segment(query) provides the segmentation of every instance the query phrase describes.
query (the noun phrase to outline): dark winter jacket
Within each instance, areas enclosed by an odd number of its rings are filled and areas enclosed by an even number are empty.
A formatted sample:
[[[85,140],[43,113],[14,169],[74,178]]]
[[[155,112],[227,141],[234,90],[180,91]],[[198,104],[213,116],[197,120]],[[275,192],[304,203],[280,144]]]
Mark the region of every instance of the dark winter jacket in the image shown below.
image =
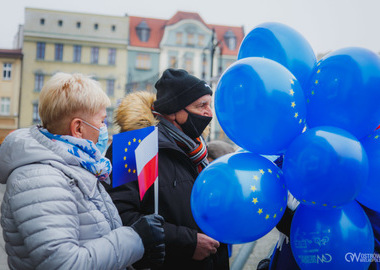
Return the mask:
[[[162,126],[158,122],[158,141],[159,149],[158,160],[159,168],[158,173],[159,199],[159,214],[163,216],[165,220],[164,228],[165,234],[166,255],[164,265],[159,269],[229,269],[228,251],[226,244],[221,244],[217,253],[201,261],[197,261],[192,259],[197,243],[197,233],[201,232],[192,215],[190,202],[190,198],[193,185],[198,173],[185,152],[180,149]],[[147,191],[142,201],[140,201],[137,180],[108,191],[118,209],[124,225],[131,224],[135,221],[142,215],[146,215],[154,212],[154,207],[153,186]],[[123,102],[118,110],[118,114],[123,114]],[[110,158],[112,147],[110,147],[107,155]],[[130,124],[133,119],[125,120]],[[150,107],[146,106],[149,111],[145,113],[150,113]],[[133,102],[133,106],[137,106],[137,102]],[[130,111],[131,105],[127,105]],[[122,125],[121,129],[125,130]]]

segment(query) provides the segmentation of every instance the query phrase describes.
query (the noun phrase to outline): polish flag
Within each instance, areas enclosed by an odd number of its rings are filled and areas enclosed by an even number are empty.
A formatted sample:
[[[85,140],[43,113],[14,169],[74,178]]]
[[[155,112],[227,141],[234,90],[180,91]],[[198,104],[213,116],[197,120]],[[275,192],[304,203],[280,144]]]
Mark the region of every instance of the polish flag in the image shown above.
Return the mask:
[[[135,151],[136,162],[136,166],[138,178],[140,194],[140,200],[142,200],[146,192],[149,188],[158,178],[158,136],[157,127],[155,127],[153,131],[143,139]]]

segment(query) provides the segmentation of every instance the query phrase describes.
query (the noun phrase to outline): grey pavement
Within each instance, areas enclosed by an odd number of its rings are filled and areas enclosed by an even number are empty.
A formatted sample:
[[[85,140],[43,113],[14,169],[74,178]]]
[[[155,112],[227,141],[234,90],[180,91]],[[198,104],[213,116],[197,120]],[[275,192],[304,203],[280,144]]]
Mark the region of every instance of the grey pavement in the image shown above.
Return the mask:
[[[239,269],[246,270],[256,270],[258,264],[262,259],[267,257],[270,254],[277,242],[278,236],[278,231],[274,228],[273,230],[263,237],[257,240],[252,251],[248,257],[245,264]],[[3,238],[4,237],[0,237],[0,270],[9,270],[7,263],[7,256],[5,250],[5,244]],[[241,245],[233,245],[233,250],[232,255],[230,259],[230,265],[233,265],[235,260],[239,254],[239,252],[243,250],[244,245],[248,244],[243,244]],[[2,201],[3,197],[6,187],[4,184],[0,184],[0,204]],[[0,225],[0,231],[2,236],[2,230]]]

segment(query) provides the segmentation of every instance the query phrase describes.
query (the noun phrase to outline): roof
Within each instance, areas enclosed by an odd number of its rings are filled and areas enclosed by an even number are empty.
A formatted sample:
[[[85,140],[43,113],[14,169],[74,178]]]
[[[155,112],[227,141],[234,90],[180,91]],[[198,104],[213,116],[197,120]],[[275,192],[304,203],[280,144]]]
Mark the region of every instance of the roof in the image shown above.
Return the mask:
[[[159,45],[164,33],[165,23],[166,25],[167,20],[157,19],[152,18],[140,17],[130,16],[130,22],[129,26],[130,28],[129,35],[129,40],[130,40],[129,44],[132,46],[151,48],[159,48]],[[136,30],[136,26],[137,26],[142,22],[143,22],[144,20],[151,30],[150,33],[150,37],[148,41],[147,42],[143,42],[138,38]]]
[[[0,57],[5,58],[22,58],[23,54],[22,53],[22,49],[0,49]]]
[[[172,18],[167,21],[167,25],[171,25],[176,23],[182,20],[190,19],[191,20],[196,20],[202,23],[206,26],[208,25],[203,21],[203,20],[198,13],[179,11],[172,17]]]
[[[222,50],[222,55],[233,55],[237,56],[239,51],[240,45],[244,37],[244,31],[243,27],[230,26],[214,25],[210,25],[212,24],[208,25],[210,29],[214,28],[215,30],[216,38],[218,42],[219,40]],[[234,50],[230,50],[225,42],[224,36],[228,31],[232,31],[236,37],[236,46]]]
[[[159,48],[160,43],[164,33],[165,27],[177,23],[182,20],[187,20],[187,19],[199,21],[211,30],[215,28],[216,38],[220,43],[222,50],[222,55],[232,55],[237,56],[240,45],[244,37],[244,31],[243,27],[229,26],[210,24],[206,24],[203,20],[198,13],[179,11],[172,17],[168,20],[159,19],[143,17],[130,16],[129,40],[129,44],[132,46],[150,48]],[[136,28],[141,22],[145,22],[149,26],[150,30],[150,39],[146,42],[141,42],[137,34]],[[237,44],[235,50],[230,50],[225,43],[224,36],[228,30],[233,32],[236,37]]]

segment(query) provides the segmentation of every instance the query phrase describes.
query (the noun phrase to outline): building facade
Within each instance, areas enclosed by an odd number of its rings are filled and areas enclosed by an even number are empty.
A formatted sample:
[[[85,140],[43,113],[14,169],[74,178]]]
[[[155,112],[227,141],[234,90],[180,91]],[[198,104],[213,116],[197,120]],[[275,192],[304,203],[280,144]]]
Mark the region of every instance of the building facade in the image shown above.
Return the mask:
[[[26,127],[40,122],[38,114],[38,96],[45,82],[57,72],[78,73],[87,74],[98,80],[111,100],[112,105],[108,112],[108,123],[112,131],[112,115],[118,101],[124,96],[126,84],[126,75],[128,28],[128,17],[108,16],[101,15],[25,8],[25,23],[22,30],[23,34],[22,49],[24,56],[21,100],[20,127]]]
[[[144,17],[128,16],[123,17],[49,10],[25,8],[25,24],[19,29],[19,33],[15,39],[15,44],[21,44],[24,57],[21,91],[20,127],[26,127],[40,122],[38,114],[38,95],[45,82],[53,75],[58,72],[65,72],[72,73],[77,72],[90,75],[99,81],[111,100],[112,104],[107,113],[110,135],[118,131],[113,128],[113,112],[121,98],[129,92],[139,90],[147,90],[155,92],[154,84],[165,69],[171,67],[184,69],[194,75],[207,81],[210,85],[216,82],[223,71],[236,60],[240,44],[244,36],[243,27],[225,26],[208,24],[196,13],[179,11],[169,20]],[[213,122],[211,139],[219,138],[221,133],[215,117]]]
[[[0,82],[0,144],[9,133],[19,127],[19,109],[20,95],[21,83],[22,61],[22,54],[21,49],[14,50],[10,50],[0,49],[0,62],[2,70]]]
[[[154,84],[166,68],[179,68],[187,70],[189,73],[205,80],[211,85],[216,84],[223,71],[237,59],[239,47],[244,37],[244,31],[243,27],[228,26],[208,24],[196,13],[179,11],[171,18],[167,20],[131,16],[129,26],[128,63],[127,92],[143,89],[155,91]],[[226,139],[215,117],[213,118],[211,132],[211,139]]]

